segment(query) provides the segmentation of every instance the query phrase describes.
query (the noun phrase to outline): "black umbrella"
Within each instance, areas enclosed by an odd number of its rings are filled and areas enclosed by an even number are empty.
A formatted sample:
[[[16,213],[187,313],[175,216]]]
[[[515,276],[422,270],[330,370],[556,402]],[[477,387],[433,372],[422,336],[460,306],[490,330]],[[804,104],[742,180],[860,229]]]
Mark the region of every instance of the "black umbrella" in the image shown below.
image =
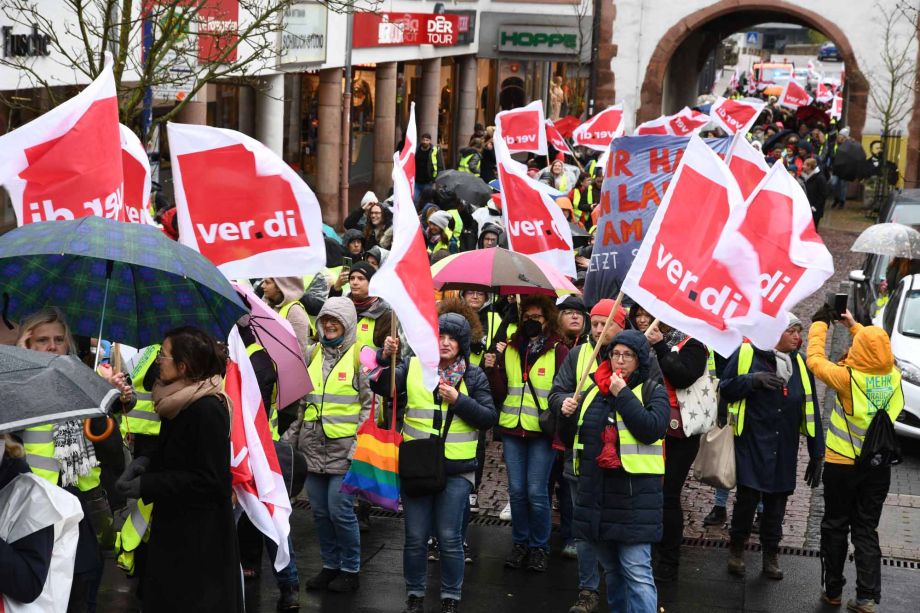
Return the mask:
[[[591,235],[578,224],[570,222],[569,224],[573,240],[573,247],[578,248],[587,245]]]
[[[832,169],[835,176],[844,181],[851,181],[863,178],[866,164],[866,155],[860,143],[854,140],[848,140],[838,146],[834,160]]]
[[[476,176],[471,174],[454,170],[448,170],[439,174],[435,181],[438,186],[439,198],[443,190],[452,193],[456,198],[474,206],[483,206],[491,199],[492,191],[489,185]]]
[[[793,133],[795,131],[788,129],[786,129],[779,132],[768,139],[763,143],[762,149],[765,153],[770,151],[776,143],[782,144],[784,143],[780,142],[785,140],[786,136]]]
[[[21,430],[33,426],[79,419],[105,416],[114,402],[119,398],[120,393],[74,356],[63,356],[8,346],[0,346],[0,433]]]

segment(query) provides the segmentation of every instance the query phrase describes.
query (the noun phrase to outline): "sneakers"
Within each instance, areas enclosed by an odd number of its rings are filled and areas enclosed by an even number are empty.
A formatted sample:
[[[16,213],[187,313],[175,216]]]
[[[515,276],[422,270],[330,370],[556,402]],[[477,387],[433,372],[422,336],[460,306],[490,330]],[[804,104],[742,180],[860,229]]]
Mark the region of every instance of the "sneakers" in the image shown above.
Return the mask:
[[[703,526],[717,526],[724,525],[727,520],[727,514],[726,507],[722,506],[714,505],[712,509],[703,521]]]
[[[839,607],[842,602],[841,596],[829,596],[826,592],[822,592],[821,597],[821,601],[831,606],[835,607]]]
[[[290,611],[299,610],[300,606],[299,599],[299,586],[296,584],[290,585],[282,586],[280,590],[280,596],[277,605],[277,611]]]
[[[459,600],[454,599],[450,598],[445,598],[441,600],[441,613],[457,613],[459,610]]]
[[[324,590],[328,588],[329,583],[339,575],[340,571],[337,569],[323,568],[319,573],[305,582],[305,588],[308,590]]]
[[[428,561],[439,561],[439,553],[438,542],[436,538],[430,537],[428,541],[428,550],[427,557]]]
[[[778,554],[774,551],[765,551],[763,553],[763,561],[762,574],[767,577],[774,580],[782,580],[784,575],[778,564]]]
[[[329,591],[340,593],[355,592],[359,587],[359,576],[357,572],[352,572],[340,571],[339,575],[328,584],[327,589]]]
[[[541,572],[545,572],[547,569],[549,556],[547,550],[540,548],[532,548],[529,552],[527,563],[527,569],[532,571]]]
[[[510,500],[502,510],[499,515],[499,518],[504,521],[512,521],[511,507]]]
[[[514,544],[512,548],[511,552],[505,561],[505,566],[509,568],[521,568],[528,557],[529,550],[526,545],[518,544]]]
[[[847,603],[847,610],[859,613],[876,613],[876,604],[874,600],[868,599],[865,600],[861,599],[850,599]]]
[[[576,601],[569,610],[569,613],[592,613],[596,610],[599,603],[599,596],[598,592],[587,590],[580,590]]]
[[[760,534],[760,528],[762,516],[762,512],[757,512],[754,521],[752,525],[751,532],[754,534]]]
[[[464,560],[465,564],[471,564],[473,561],[473,557],[468,543],[464,542],[463,545],[464,556]]]
[[[471,512],[479,512],[478,497],[478,493],[471,493],[469,496],[469,507]]]
[[[730,574],[740,577],[744,577],[746,573],[744,558],[744,542],[736,542],[732,541],[730,545],[730,556],[727,565],[727,569]]]
[[[577,559],[577,549],[575,543],[569,543],[564,546],[561,552],[562,557],[572,559]]]
[[[402,613],[425,613],[424,602],[424,597],[420,596],[409,595],[407,599],[407,603],[406,607]]]

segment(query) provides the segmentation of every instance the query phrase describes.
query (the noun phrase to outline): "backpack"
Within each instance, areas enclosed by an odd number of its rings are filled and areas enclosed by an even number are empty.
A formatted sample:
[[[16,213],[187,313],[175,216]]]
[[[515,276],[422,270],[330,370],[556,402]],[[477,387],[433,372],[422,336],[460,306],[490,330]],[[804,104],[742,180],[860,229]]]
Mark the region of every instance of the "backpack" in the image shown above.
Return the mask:
[[[893,393],[884,406],[879,408],[868,426],[860,453],[855,461],[857,465],[866,468],[873,468],[897,465],[902,462],[901,448],[891,420],[887,412],[887,406],[894,394]],[[865,395],[863,391],[858,385],[854,385],[855,388]],[[852,442],[852,436],[849,432],[849,426],[847,422],[847,430]]]

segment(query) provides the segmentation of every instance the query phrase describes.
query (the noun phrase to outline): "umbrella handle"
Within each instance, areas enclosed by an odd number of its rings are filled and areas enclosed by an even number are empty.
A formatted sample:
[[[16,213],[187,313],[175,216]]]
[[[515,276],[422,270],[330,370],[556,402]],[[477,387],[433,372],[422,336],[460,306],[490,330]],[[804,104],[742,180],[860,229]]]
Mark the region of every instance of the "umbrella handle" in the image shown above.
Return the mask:
[[[101,435],[93,435],[91,428],[91,419],[89,418],[84,419],[83,430],[85,437],[90,441],[94,443],[98,443],[108,438],[112,433],[114,429],[114,420],[110,417],[106,417],[106,427],[104,431]]]

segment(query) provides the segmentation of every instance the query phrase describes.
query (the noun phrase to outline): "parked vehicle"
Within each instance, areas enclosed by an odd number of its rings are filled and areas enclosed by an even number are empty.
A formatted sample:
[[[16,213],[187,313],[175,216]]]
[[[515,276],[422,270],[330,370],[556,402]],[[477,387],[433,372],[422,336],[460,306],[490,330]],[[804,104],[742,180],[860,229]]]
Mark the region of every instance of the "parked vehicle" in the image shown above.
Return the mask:
[[[910,438],[920,439],[920,274],[914,274],[903,278],[897,288],[892,288],[890,299],[875,318],[874,323],[884,329],[889,334],[896,365],[901,371],[905,407],[894,424],[897,433]]]
[[[835,44],[831,42],[826,42],[820,47],[816,58],[820,61],[831,61],[838,62],[843,60]]]
[[[763,93],[768,96],[772,95],[779,96],[785,84],[793,76],[794,65],[790,63],[757,63],[752,66],[753,81],[758,90],[763,89]]]

